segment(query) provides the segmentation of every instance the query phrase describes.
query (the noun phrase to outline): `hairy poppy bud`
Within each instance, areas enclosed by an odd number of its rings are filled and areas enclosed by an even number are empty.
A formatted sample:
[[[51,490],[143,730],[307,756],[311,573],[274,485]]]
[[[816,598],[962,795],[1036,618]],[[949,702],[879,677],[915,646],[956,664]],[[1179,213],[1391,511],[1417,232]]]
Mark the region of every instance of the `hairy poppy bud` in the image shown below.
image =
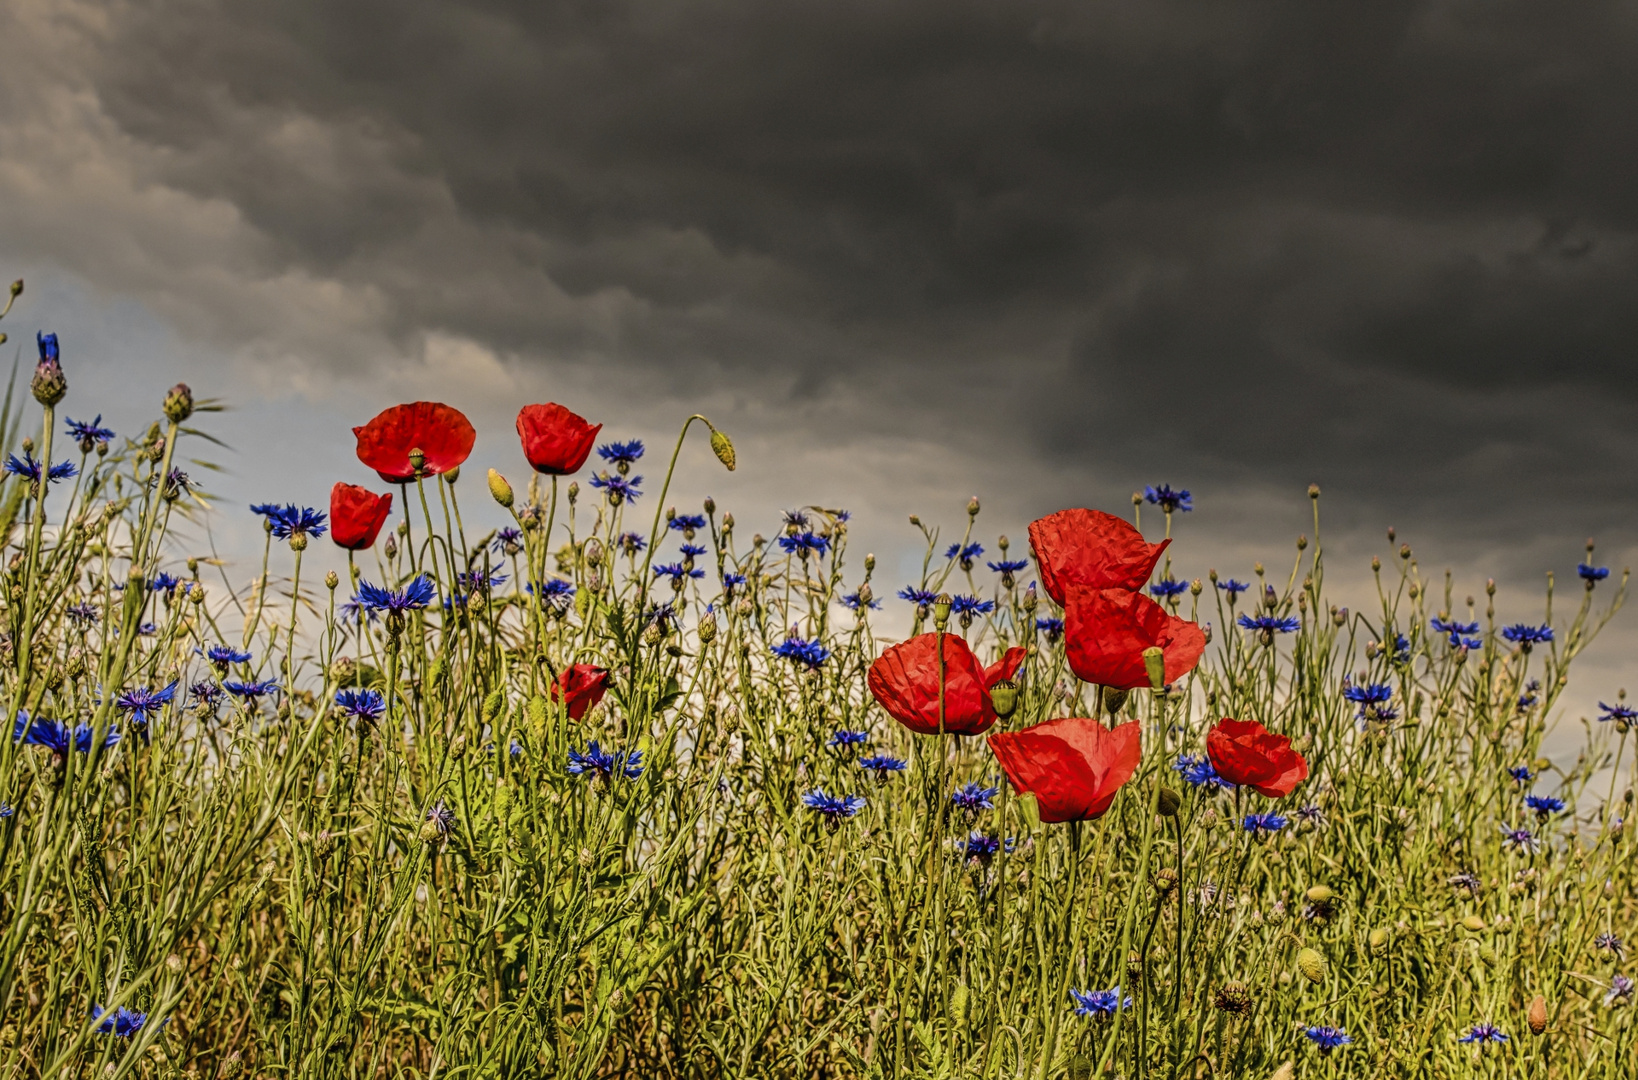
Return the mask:
[[[495,468],[489,468],[487,475],[488,487],[495,501],[504,508],[511,508],[514,503],[514,493],[508,481]]]
[[[1163,786],[1158,790],[1156,807],[1160,816],[1169,818],[1177,816],[1181,805],[1181,798],[1179,793],[1168,787]]]
[[[1129,697],[1129,691],[1120,688],[1104,687],[1104,705],[1111,717],[1118,714],[1124,707]]]
[[[1547,1027],[1548,1018],[1546,1001],[1543,995],[1538,994],[1533,999],[1528,1009],[1527,1020],[1530,1031],[1535,1035],[1539,1036],[1543,1034]]]
[[[736,454],[732,443],[727,435],[712,427],[711,430],[710,443],[712,451],[726,468],[730,471],[734,471],[736,467]]]
[[[456,483],[460,474],[460,466],[457,465],[442,472],[442,477],[445,482],[451,485]]]
[[[1041,820],[1039,802],[1034,792],[1024,792],[1019,797],[1017,801],[1026,824],[1032,828],[1039,826]]]
[[[1376,927],[1369,932],[1368,939],[1368,945],[1371,953],[1379,955],[1385,952],[1391,939],[1391,931],[1386,927]]]
[[[1486,924],[1484,920],[1481,916],[1475,914],[1471,914],[1461,919],[1461,925],[1466,929],[1471,932],[1477,933],[1482,932],[1486,929]]]
[[[1161,690],[1165,684],[1165,659],[1163,650],[1157,646],[1151,646],[1144,649],[1142,654],[1151,689],[1155,691]]]
[[[1334,891],[1327,886],[1322,884],[1310,887],[1305,894],[1306,899],[1311,903],[1317,905],[1329,904],[1335,897]]]
[[[1018,687],[1010,680],[1001,680],[991,686],[989,691],[992,705],[997,716],[1003,719],[1007,719],[1016,711],[1018,695]]]
[[[1324,982],[1327,974],[1327,964],[1323,955],[1312,948],[1304,948],[1298,952],[1296,959],[1296,965],[1301,974],[1311,982],[1316,984]]]
[[[163,412],[169,421],[178,424],[185,422],[191,415],[194,410],[194,399],[190,387],[185,383],[179,383],[168,392],[163,404]]]

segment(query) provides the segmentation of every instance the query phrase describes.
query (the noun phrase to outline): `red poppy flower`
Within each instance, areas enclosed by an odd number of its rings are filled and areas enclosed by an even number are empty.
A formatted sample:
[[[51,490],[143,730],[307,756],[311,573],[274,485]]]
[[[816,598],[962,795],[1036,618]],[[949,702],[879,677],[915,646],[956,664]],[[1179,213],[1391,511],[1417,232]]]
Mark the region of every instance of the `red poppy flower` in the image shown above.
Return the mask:
[[[462,412],[444,404],[424,401],[395,406],[380,413],[366,425],[354,428],[359,460],[376,471],[387,483],[403,483],[415,479],[409,459],[410,451],[419,448],[425,456],[424,471],[430,475],[442,474],[461,465],[471,452],[475,441],[475,430]]]
[[[578,471],[584,465],[602,424],[591,425],[585,419],[558,403],[527,405],[518,414],[516,424],[526,459],[538,472],[555,475],[564,475]]]
[[[331,537],[342,548],[356,551],[370,548],[374,544],[383,525],[392,510],[392,494],[377,495],[360,486],[338,482],[332,488],[330,504]]]
[[[1122,689],[1147,688],[1150,684],[1142,653],[1146,648],[1160,646],[1164,655],[1165,682],[1172,683],[1195,668],[1205,648],[1205,635],[1197,624],[1171,615],[1149,597],[1120,589],[1071,589],[1065,607],[1064,636],[1067,662],[1074,673],[1084,681]]]
[[[569,718],[578,721],[584,717],[585,713],[600,702],[607,690],[609,673],[606,669],[590,664],[576,664],[564,670],[550,688],[551,700],[565,700]]]
[[[888,649],[873,663],[867,678],[871,692],[889,714],[916,734],[939,734],[939,633],[924,633]],[[1025,659],[1026,649],[1012,648],[997,662],[985,669],[960,635],[947,633],[943,636],[945,733],[965,735],[983,734],[998,719],[988,690],[997,683],[1013,677]]]
[[[1151,546],[1137,529],[1124,519],[1093,509],[1066,509],[1035,521],[1029,527],[1030,542],[1040,568],[1043,587],[1053,600],[1063,607],[1066,593],[1072,588],[1142,590],[1170,539]]]
[[[1289,737],[1270,733],[1258,722],[1224,718],[1206,735],[1207,754],[1213,768],[1222,778],[1234,784],[1248,786],[1270,799],[1286,796],[1308,776],[1308,766],[1302,755],[1292,748]]]
[[[1060,718],[1019,731],[997,733],[988,737],[988,744],[1017,793],[1035,795],[1043,823],[1097,819],[1108,810],[1121,786],[1132,777],[1141,760],[1140,725],[1133,720],[1109,730],[1096,720],[1087,718]]]

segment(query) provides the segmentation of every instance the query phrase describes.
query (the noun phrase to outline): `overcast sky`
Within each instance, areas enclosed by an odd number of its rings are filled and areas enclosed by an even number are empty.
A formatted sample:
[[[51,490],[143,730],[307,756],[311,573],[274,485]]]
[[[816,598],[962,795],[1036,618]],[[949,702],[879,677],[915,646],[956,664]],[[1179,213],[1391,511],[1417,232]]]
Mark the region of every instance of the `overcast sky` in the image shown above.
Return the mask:
[[[1126,511],[1132,490],[1164,481],[1196,493],[1175,551],[1183,575],[1284,562],[1308,521],[1307,484],[1322,484],[1336,575],[1357,583],[1392,523],[1430,572],[1456,571],[1459,594],[1502,579],[1501,615],[1538,618],[1544,573],[1571,574],[1588,534],[1617,573],[1638,548],[1638,366],[1638,3],[1620,2],[1329,3],[1227,0],[619,3],[273,0],[222,3],[16,0],[0,6],[0,273],[29,283],[5,329],[16,345],[43,328],[62,335],[70,416],[100,412],[122,433],[140,428],[177,378],[236,407],[213,422],[235,451],[221,453],[222,536],[231,549],[257,536],[242,504],[267,498],[322,504],[334,479],[368,482],[348,430],[391,403],[430,396],[465,409],[481,432],[473,464],[525,477],[511,422],[520,403],[555,399],[658,451],[689,412],[703,411],[737,439],[743,468],[726,476],[700,444],[684,457],[680,496],[712,495],[757,529],[781,506],[816,502],[856,511],[855,547],[883,551],[889,587],[911,559],[908,511],[959,528],[967,495],[983,497],[987,530],[1022,538],[1029,518],[1071,504]],[[1593,696],[1611,694],[1637,634],[1595,654]]]

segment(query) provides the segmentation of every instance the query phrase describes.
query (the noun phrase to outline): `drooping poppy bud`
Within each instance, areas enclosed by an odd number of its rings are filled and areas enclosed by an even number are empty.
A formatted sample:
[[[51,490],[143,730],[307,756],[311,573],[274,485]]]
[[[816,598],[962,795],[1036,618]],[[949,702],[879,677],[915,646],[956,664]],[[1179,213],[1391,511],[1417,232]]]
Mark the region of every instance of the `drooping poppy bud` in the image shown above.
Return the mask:
[[[365,425],[353,429],[357,442],[357,456],[362,463],[375,470],[387,483],[405,483],[416,478],[416,467],[411,464],[411,452],[419,450],[423,474],[437,475],[462,464],[472,450],[476,436],[474,428],[460,411],[441,403],[422,401],[395,406],[382,412]]]
[[[392,494],[377,495],[360,486],[338,482],[332,488],[330,504],[331,536],[337,545],[348,550],[364,550],[373,546],[385,521],[391,512],[393,498]]]
[[[1040,820],[1048,823],[1096,819],[1108,810],[1121,786],[1135,773],[1141,758],[1140,724],[1130,721],[1111,730],[1091,718],[1060,718],[1016,732],[1003,732],[989,736],[988,744],[1016,792],[1033,794],[1038,804]]]
[[[563,406],[555,403],[527,405],[518,414],[516,425],[525,457],[537,472],[550,475],[565,475],[576,472],[583,467],[602,425],[592,425],[582,417]]]
[[[588,711],[599,703],[607,690],[609,673],[606,669],[590,664],[576,664],[564,670],[550,688],[550,697],[554,700],[561,700],[566,703],[569,719],[580,721]]]
[[[1062,607],[1071,588],[1140,590],[1145,586],[1169,540],[1151,546],[1137,529],[1125,520],[1100,511],[1085,509],[1066,509],[1035,521],[1029,527],[1030,542],[1040,567],[1042,584],[1048,595]]]
[[[1145,649],[1160,648],[1162,685],[1173,683],[1195,668],[1205,648],[1205,635],[1197,624],[1168,614],[1160,605],[1142,594],[1118,589],[1072,588],[1066,600],[1064,635],[1066,658],[1072,671],[1084,681],[1127,690],[1151,687],[1152,683]]]
[[[930,633],[919,635],[886,650],[871,666],[867,681],[872,694],[889,714],[914,733],[939,734],[939,637],[943,638],[944,682],[944,733],[975,736],[989,729],[999,718],[989,688],[1014,676],[1026,657],[1026,649],[1012,648],[997,662],[986,669],[959,635]]]
[[[1206,740],[1207,755],[1213,768],[1221,778],[1233,784],[1247,786],[1269,798],[1278,798],[1289,794],[1308,774],[1308,766],[1302,755],[1292,748],[1290,738],[1268,732],[1259,722],[1224,718],[1210,730]]]

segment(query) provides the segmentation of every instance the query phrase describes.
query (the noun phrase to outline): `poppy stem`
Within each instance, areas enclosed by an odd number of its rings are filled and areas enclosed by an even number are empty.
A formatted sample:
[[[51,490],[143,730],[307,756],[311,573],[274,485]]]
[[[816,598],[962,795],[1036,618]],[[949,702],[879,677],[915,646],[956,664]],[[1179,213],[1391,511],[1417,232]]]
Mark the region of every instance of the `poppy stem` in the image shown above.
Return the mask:
[[[685,420],[669,463],[665,479],[655,503],[655,513],[642,570],[638,582],[638,587],[641,591],[641,599],[639,603],[639,613],[647,598],[650,581],[650,567],[659,532],[665,502],[676,464],[688,430],[695,420],[701,421],[714,430],[714,426],[705,416],[695,413]]]

